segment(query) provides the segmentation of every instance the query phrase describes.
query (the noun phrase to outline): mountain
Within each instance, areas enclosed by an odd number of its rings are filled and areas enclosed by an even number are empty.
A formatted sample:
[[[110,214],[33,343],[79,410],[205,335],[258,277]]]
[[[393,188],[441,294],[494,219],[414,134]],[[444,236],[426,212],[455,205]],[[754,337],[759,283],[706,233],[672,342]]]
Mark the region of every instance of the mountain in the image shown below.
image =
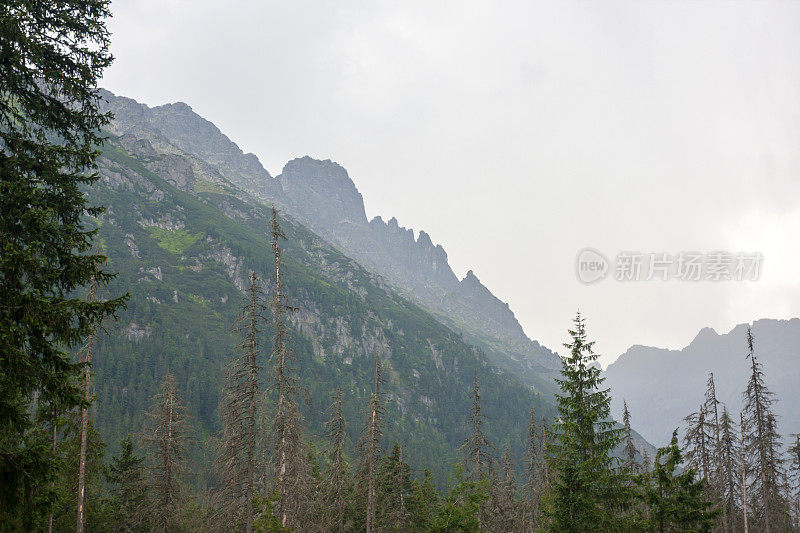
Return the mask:
[[[93,417],[112,453],[123,436],[141,431],[145,408],[167,370],[174,373],[186,402],[195,432],[192,456],[200,473],[195,484],[205,484],[213,452],[211,436],[220,428],[217,413],[225,364],[236,352],[237,339],[232,330],[249,273],[255,271],[269,288],[272,277],[267,204],[230,181],[231,174],[249,172],[248,157],[221,141],[218,153],[187,138],[179,142],[151,128],[125,128],[124,132],[113,127],[99,162],[100,181],[88,190],[90,204],[108,206],[105,214],[92,222],[99,227],[98,244],[109,258],[108,269],[119,273],[108,293],[131,292],[129,305],[98,339],[93,368],[96,396]],[[292,347],[308,402],[301,403],[312,443],[320,436],[330,394],[338,388],[345,390],[345,408],[351,445],[357,440],[372,381],[372,358],[377,354],[384,365],[388,406],[385,445],[399,441],[419,468],[427,467],[444,482],[463,439],[473,373],[481,380],[489,436],[500,449],[507,441],[520,459],[532,402],[543,416],[553,416],[552,397],[537,396],[528,383],[494,364],[460,334],[297,221],[280,216],[287,238],[284,247],[286,293],[296,311],[291,314]],[[146,109],[126,105],[127,112],[150,116]],[[267,354],[263,352],[259,365],[267,367]],[[269,347],[269,333],[265,330],[262,344]]]
[[[683,417],[697,410],[704,396],[708,374],[714,372],[717,395],[737,420],[742,406],[742,395],[749,377],[750,368],[747,359],[746,324],[739,324],[728,333],[719,334],[710,328],[703,328],[688,346],[680,350],[671,350],[637,345],[630,348],[606,369],[606,383],[612,390],[612,413],[621,417],[623,399],[627,401],[635,427],[650,442],[657,445],[666,444],[675,428],[683,425]],[[800,392],[797,386],[800,381],[800,318],[788,320],[765,319],[756,321],[751,326],[755,341],[755,354],[763,366],[766,383],[777,399],[775,410],[779,417],[779,427],[784,436],[800,432]]]
[[[527,336],[507,304],[495,297],[471,271],[460,281],[449,266],[446,252],[441,245],[434,245],[429,235],[421,230],[415,238],[414,231],[401,226],[394,217],[386,222],[379,216],[368,221],[361,195],[343,167],[329,160],[321,161],[306,157],[295,159],[286,164],[279,176],[272,177],[253,154],[246,154],[213,124],[195,113],[184,103],[169,104],[152,108],[104,90],[107,109],[116,115],[109,130],[117,136],[129,135],[148,140],[153,146],[166,153],[181,151],[188,157],[211,166],[232,185],[268,204],[278,205],[285,214],[311,230],[372,272],[381,276],[398,292],[433,314],[441,321],[462,334],[468,342],[479,347],[495,365],[519,375],[527,384],[542,392],[554,392],[553,380],[561,366],[558,356]]]

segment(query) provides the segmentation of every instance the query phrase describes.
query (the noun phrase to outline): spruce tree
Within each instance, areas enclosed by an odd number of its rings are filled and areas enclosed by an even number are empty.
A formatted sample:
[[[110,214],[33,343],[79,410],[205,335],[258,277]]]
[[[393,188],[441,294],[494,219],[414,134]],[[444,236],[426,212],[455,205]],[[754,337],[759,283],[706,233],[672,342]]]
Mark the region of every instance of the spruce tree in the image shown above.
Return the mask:
[[[4,481],[0,497],[0,523],[21,520],[26,530],[33,528],[37,517],[47,512],[57,460],[52,451],[52,441],[39,439],[34,428],[35,403],[52,403],[67,411],[82,405],[78,380],[82,367],[68,356],[93,330],[102,318],[113,314],[124,302],[119,299],[85,302],[80,289],[94,279],[103,287],[113,277],[102,268],[106,258],[90,251],[95,234],[86,216],[98,217],[103,209],[87,204],[83,189],[97,180],[96,165],[101,128],[110,118],[99,110],[97,83],[112,60],[109,50],[109,33],[104,22],[110,15],[110,0],[65,0],[57,2],[33,2],[26,0],[6,0],[0,4],[0,213],[0,351],[0,478]]]
[[[562,358],[561,378],[557,379],[561,392],[556,395],[559,416],[555,424],[552,441],[548,443],[548,454],[552,467],[554,492],[551,529],[555,531],[596,531],[613,529],[621,502],[617,500],[621,484],[611,452],[619,442],[621,430],[616,428],[610,417],[610,401],[609,390],[600,390],[603,380],[600,369],[593,364],[599,356],[593,350],[593,343],[587,340],[584,318],[578,313],[574,320],[574,329],[569,330],[573,342],[564,345],[570,354]]]
[[[474,482],[481,482],[488,473],[491,460],[489,452],[493,447],[489,441],[483,429],[483,425],[486,419],[482,406],[482,399],[480,391],[480,382],[475,371],[471,396],[472,404],[468,421],[468,435],[461,447],[468,478]]]
[[[624,429],[623,433],[624,445],[623,455],[626,469],[631,473],[636,473],[640,470],[640,466],[637,461],[636,458],[637,451],[633,443],[631,423],[631,416],[626,401],[623,399],[623,425]]]
[[[322,482],[321,492],[322,496],[322,510],[321,515],[324,523],[331,530],[341,533],[345,531],[345,512],[349,486],[348,471],[349,467],[345,458],[346,422],[343,412],[343,391],[339,389],[333,394],[333,402],[329,409],[330,418],[325,425],[327,442],[326,459],[326,467]]]
[[[723,405],[722,414],[719,419],[719,429],[720,439],[719,446],[715,451],[719,468],[718,477],[719,489],[718,493],[721,500],[724,530],[728,533],[733,531],[738,512],[737,505],[739,490],[738,462],[740,455],[740,449],[735,422],[730,418],[727,408]]]
[[[790,498],[792,502],[794,527],[800,531],[800,434],[796,434],[794,442],[789,448],[790,467],[792,474],[791,478],[792,482],[790,486]]]
[[[259,412],[260,386],[258,376],[261,369],[258,364],[261,350],[259,339],[260,325],[263,320],[263,294],[257,274],[253,272],[250,277],[246,300],[235,323],[235,331],[240,334],[242,339],[238,347],[240,354],[227,365],[225,388],[220,409],[223,427],[220,442],[221,453],[216,465],[219,479],[222,516],[228,525],[242,522],[244,531],[251,533],[254,521],[253,501],[255,488],[256,462],[256,424]]]
[[[179,394],[174,376],[168,371],[159,393],[154,397],[151,409],[147,414],[149,421],[143,440],[146,446],[149,475],[148,483],[152,497],[150,517],[154,531],[169,532],[173,525],[177,523],[181,510],[180,506],[183,494],[183,486],[181,480],[186,471],[185,461],[188,430],[184,406]]]
[[[105,504],[113,521],[108,525],[110,530],[118,533],[149,532],[150,526],[148,513],[150,505],[145,481],[144,460],[135,454],[133,442],[129,436],[122,440],[120,456],[113,457],[105,477],[110,486],[110,495]]]
[[[704,482],[695,479],[696,473],[692,468],[680,469],[684,459],[678,443],[677,428],[673,433],[670,445],[659,449],[656,456],[652,473],[647,476],[648,481],[644,489],[644,501],[649,509],[650,525],[649,529],[661,533],[671,531],[679,532],[694,531],[711,531],[716,518],[717,513],[705,496]]]
[[[410,466],[403,459],[402,446],[395,442],[389,455],[383,458],[379,474],[380,486],[377,496],[378,500],[377,505],[376,530],[401,533],[409,530],[410,520],[408,505],[412,487],[411,482]]]
[[[756,357],[751,329],[747,329],[747,354],[751,367],[751,373],[744,395],[743,425],[744,437],[742,444],[749,463],[751,485],[747,489],[750,496],[749,505],[755,525],[762,528],[767,533],[779,530],[782,526],[786,510],[781,491],[784,481],[784,461],[781,454],[781,439],[777,427],[777,418],[772,408],[775,398],[766,386],[762,366]]]
[[[385,411],[385,403],[381,387],[384,382],[379,356],[376,354],[374,358],[374,377],[373,386],[366,412],[366,424],[362,431],[361,439],[359,440],[360,472],[361,491],[366,505],[365,514],[365,528],[368,533],[376,530],[377,484],[377,472],[380,453],[380,441],[383,435],[383,431]]]
[[[277,212],[273,206],[271,213],[271,230],[275,277],[270,302],[270,308],[274,329],[271,355],[269,361],[270,385],[268,392],[276,397],[274,411],[271,415],[271,430],[274,441],[271,468],[274,472],[276,504],[273,508],[281,527],[295,527],[302,522],[310,506],[307,498],[311,491],[311,484],[302,435],[302,421],[297,400],[299,384],[294,363],[294,355],[289,345],[290,337],[284,314],[296,309],[288,304],[283,285],[282,271],[283,263],[280,241],[287,239],[278,222]]]

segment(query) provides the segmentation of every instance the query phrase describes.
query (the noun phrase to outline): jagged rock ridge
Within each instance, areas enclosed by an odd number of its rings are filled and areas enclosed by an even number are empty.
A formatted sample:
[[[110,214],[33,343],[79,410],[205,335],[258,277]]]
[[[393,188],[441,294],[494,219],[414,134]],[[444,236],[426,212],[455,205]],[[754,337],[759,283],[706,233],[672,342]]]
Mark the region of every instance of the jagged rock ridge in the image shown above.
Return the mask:
[[[221,172],[231,183],[274,204],[369,269],[382,276],[399,291],[431,311],[448,325],[462,331],[469,341],[481,346],[499,366],[522,373],[529,384],[546,389],[559,365],[559,359],[554,353],[528,338],[508,305],[494,296],[471,271],[463,280],[458,280],[448,264],[447,255],[442,245],[434,245],[429,235],[421,230],[416,239],[413,230],[402,227],[394,217],[385,223],[381,217],[367,220],[362,197],[345,169],[333,161],[320,161],[307,156],[289,161],[279,176],[273,179],[253,154],[245,154],[213,124],[193,112],[187,104],[179,103],[150,108],[133,100],[104,92],[109,108],[116,115],[110,132],[118,135],[129,134],[148,140],[164,152],[169,151],[169,145],[210,164]]]

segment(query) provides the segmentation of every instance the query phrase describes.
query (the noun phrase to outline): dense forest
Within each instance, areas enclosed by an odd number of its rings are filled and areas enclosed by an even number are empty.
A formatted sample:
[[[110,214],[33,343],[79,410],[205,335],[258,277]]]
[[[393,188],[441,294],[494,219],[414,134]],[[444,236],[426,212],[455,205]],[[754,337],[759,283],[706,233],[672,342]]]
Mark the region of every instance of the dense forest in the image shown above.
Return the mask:
[[[743,388],[744,410],[733,414],[717,399],[713,374],[709,376],[704,401],[687,418],[681,442],[676,428],[670,443],[651,456],[634,442],[635,415],[626,408],[621,426],[610,417],[610,400],[582,314],[575,315],[553,398],[534,393],[488,363],[459,336],[389,290],[356,266],[324,280],[311,266],[311,250],[329,266],[347,261],[271,210],[254,215],[263,206],[227,205],[251,213],[247,227],[230,224],[212,204],[234,201],[212,189],[200,200],[165,183],[102,132],[111,117],[98,111],[97,80],[109,62],[108,0],[9,1],[0,6],[0,296],[0,531],[523,531],[800,531],[800,435],[784,443],[752,332],[741,341],[751,376]],[[398,332],[385,343],[370,343],[371,357],[349,362],[346,373],[303,336],[299,315],[309,304],[351,318],[350,327],[361,332],[380,320]],[[220,255],[220,242],[246,247],[250,263],[236,267],[241,280],[192,260],[187,251]],[[135,187],[113,195],[100,181],[98,164],[134,169],[149,195],[143,203]],[[167,313],[173,327],[148,344],[114,343],[113,326],[124,319],[128,337],[151,337],[136,318]],[[428,420],[402,394],[406,376],[414,376],[420,389],[446,391]],[[175,209],[197,225],[163,227],[165,189]],[[149,271],[128,258],[161,255],[168,268]],[[218,361],[203,357],[211,341],[228,356]],[[183,280],[181,294],[160,284],[165,277]],[[163,222],[144,225],[124,224],[134,216]],[[203,344],[192,334],[199,328],[213,329]],[[529,415],[524,427],[515,417],[522,402]],[[156,312],[156,306],[169,299],[178,307]],[[125,261],[111,240],[127,243]],[[147,381],[129,391],[113,384]],[[133,390],[153,392],[148,398],[133,398]],[[455,452],[448,443],[459,435],[462,443]],[[136,434],[121,434],[128,427],[142,427]]]

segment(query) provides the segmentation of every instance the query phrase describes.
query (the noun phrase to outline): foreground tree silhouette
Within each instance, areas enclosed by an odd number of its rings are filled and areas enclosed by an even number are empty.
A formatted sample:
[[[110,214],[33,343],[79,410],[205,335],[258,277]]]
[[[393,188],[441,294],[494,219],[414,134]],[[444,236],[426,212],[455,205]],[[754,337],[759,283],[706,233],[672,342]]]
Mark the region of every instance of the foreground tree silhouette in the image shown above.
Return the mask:
[[[385,412],[385,403],[381,387],[384,383],[379,355],[376,354],[374,360],[374,379],[373,388],[367,409],[367,423],[363,429],[359,445],[361,463],[360,468],[360,479],[366,502],[366,532],[370,533],[376,529],[377,483],[377,470],[380,452],[380,440],[383,435],[383,428]]]
[[[573,342],[564,345],[570,352],[562,361],[561,378],[556,380],[562,392],[556,395],[559,416],[553,426],[553,438],[548,444],[548,453],[552,468],[553,507],[551,511],[553,531],[605,531],[614,529],[615,520],[620,503],[617,499],[624,491],[618,490],[621,485],[618,474],[613,470],[615,461],[610,453],[619,442],[621,430],[614,427],[614,423],[610,418],[610,391],[599,389],[604,379],[600,375],[600,369],[593,364],[599,356],[592,351],[593,343],[587,340],[584,318],[578,312],[574,320],[574,329],[569,330]]]
[[[78,290],[95,278],[102,287],[113,277],[101,268],[106,258],[90,252],[94,231],[87,228],[85,215],[99,216],[103,209],[88,206],[81,188],[99,179],[94,171],[101,128],[110,118],[99,111],[96,84],[112,60],[105,21],[110,15],[110,0],[65,0],[57,2],[5,1],[0,4],[0,215],[0,367],[0,478],[4,481],[0,497],[0,521],[31,529],[37,517],[47,512],[55,466],[52,444],[33,435],[33,401],[69,410],[83,403],[76,380],[82,365],[71,362],[68,353],[91,333],[101,318],[113,314],[124,302],[118,299],[88,303],[81,298]]]

